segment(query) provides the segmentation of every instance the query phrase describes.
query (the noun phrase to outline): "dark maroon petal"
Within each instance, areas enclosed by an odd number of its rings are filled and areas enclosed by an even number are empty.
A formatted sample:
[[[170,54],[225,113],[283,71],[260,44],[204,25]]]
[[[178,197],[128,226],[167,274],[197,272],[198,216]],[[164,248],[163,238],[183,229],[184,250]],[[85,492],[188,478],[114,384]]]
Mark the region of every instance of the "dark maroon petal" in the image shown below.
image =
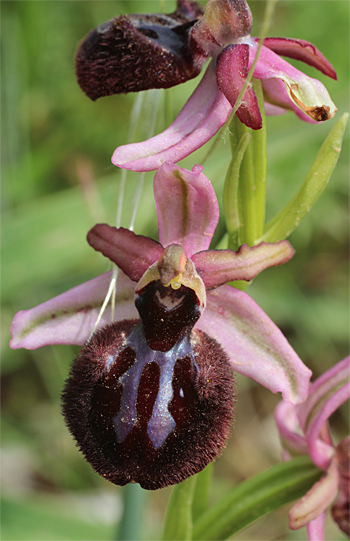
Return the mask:
[[[196,20],[191,18],[201,13],[200,7],[194,2],[185,2],[178,3],[178,10],[171,15],[155,14],[144,15],[140,14],[124,15],[104,23],[90,32],[80,44],[76,57],[76,71],[78,82],[84,92],[93,100],[103,96],[121,93],[136,92],[153,88],[168,88],[186,81],[198,75],[201,67],[194,66],[188,43],[188,35],[190,29]]]
[[[148,268],[158,260],[163,250],[162,246],[158,243],[147,237],[137,235],[128,229],[112,227],[106,224],[98,224],[90,230],[87,236],[88,243],[96,250],[100,252],[112,261],[132,280],[137,282]]]
[[[216,73],[218,86],[233,107],[234,106],[246,80],[248,73],[249,51],[249,45],[245,44],[229,45],[219,55],[217,61],[217,69]],[[249,85],[243,97],[241,104],[236,113],[241,122],[253,129],[260,129],[262,126],[262,120],[256,96],[252,88]]]
[[[334,69],[330,63],[313,44],[305,40],[286,38],[265,38],[263,45],[277,54],[302,61],[307,64],[317,69],[331,78],[337,80],[337,77]],[[256,42],[259,42],[259,38],[254,38]]]
[[[146,489],[156,489],[175,484],[200,471],[220,454],[228,436],[233,416],[234,394],[234,380],[226,355],[217,342],[200,331],[194,332],[193,341],[180,341],[170,352],[164,353],[151,351],[143,340],[140,325],[135,321],[122,321],[108,326],[97,332],[81,351],[73,365],[63,393],[63,412],[68,426],[85,458],[100,475],[115,484],[122,485],[131,482],[136,482]]]

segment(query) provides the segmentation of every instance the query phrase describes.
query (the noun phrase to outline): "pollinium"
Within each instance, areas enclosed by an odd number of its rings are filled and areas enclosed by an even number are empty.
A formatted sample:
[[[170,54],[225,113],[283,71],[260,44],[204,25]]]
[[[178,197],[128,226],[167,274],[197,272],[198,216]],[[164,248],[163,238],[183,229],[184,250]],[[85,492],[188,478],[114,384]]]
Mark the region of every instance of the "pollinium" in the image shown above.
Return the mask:
[[[232,421],[235,396],[233,374],[226,354],[218,343],[206,334],[193,328],[201,314],[201,303],[195,290],[174,279],[164,286],[160,279],[150,281],[142,279],[136,292],[135,304],[141,320],[125,320],[111,324],[96,332],[82,349],[74,362],[63,392],[63,412],[68,426],[85,458],[100,475],[118,486],[137,481],[144,489],[156,489],[175,484],[200,471],[220,454],[228,437]]]

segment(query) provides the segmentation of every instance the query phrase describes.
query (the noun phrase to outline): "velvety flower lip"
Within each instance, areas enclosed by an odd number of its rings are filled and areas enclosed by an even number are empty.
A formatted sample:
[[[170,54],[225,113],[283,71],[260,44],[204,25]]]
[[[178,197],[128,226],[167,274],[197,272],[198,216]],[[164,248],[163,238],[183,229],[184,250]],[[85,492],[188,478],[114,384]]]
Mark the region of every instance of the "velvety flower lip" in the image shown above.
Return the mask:
[[[101,97],[121,93],[136,92],[153,88],[167,88],[184,82],[198,75],[201,68],[194,64],[188,45],[188,34],[191,27],[202,14],[202,9],[197,3],[190,0],[178,0],[176,12],[169,14],[135,14],[123,15],[101,24],[90,32],[79,45],[75,61],[76,72],[78,83],[87,96],[94,101]]]
[[[201,68],[207,58],[212,57],[204,77],[175,120],[164,132],[146,141],[117,147],[112,157],[112,163],[117,166],[136,171],[148,171],[156,169],[166,161],[176,162],[184,158],[207,142],[225,123],[243,87],[249,70],[256,56],[259,38],[250,37],[250,31],[252,20],[249,8],[245,0],[209,0],[203,16],[194,24],[189,34],[189,46],[194,58],[194,64]],[[283,55],[304,62],[336,80],[335,70],[315,46],[304,40],[280,38],[266,38],[261,48],[260,53],[253,75],[262,81],[267,114],[280,114],[285,110],[292,110],[303,120],[311,122],[320,122],[332,118],[337,110],[323,84],[299,71],[279,56]],[[236,114],[243,123],[254,129],[261,129],[262,121],[257,101],[252,86],[249,85]]]
[[[296,404],[306,398],[311,372],[302,362],[277,327],[246,293],[224,284],[229,281],[240,279],[250,280],[265,268],[286,262],[295,252],[287,241],[271,244],[263,243],[252,248],[243,245],[238,252],[227,250],[217,251],[208,249],[218,220],[218,205],[214,191],[209,181],[202,172],[202,167],[196,165],[191,172],[166,162],[157,172],[154,181],[154,189],[159,227],[159,243],[121,228],[117,229],[104,224],[97,225],[89,233],[89,241],[93,247],[103,253],[122,268],[118,278],[115,319],[118,321],[138,317],[133,300],[145,283],[159,280],[166,286],[172,285],[174,289],[183,285],[193,290],[197,296],[201,315],[194,328],[206,333],[220,343],[227,353],[234,370],[248,376],[275,392],[281,391],[284,399]],[[83,345],[89,337],[94,327],[99,306],[103,301],[108,287],[109,273],[75,288],[33,309],[20,312],[15,316],[11,329],[12,336],[11,347],[34,349],[48,344],[69,343]],[[103,317],[98,327],[105,326],[110,314],[110,309]]]
[[[349,480],[350,438],[346,438],[335,447],[332,442],[328,429],[327,421],[334,411],[350,397],[350,357],[347,357],[326,372],[311,384],[307,399],[297,406],[284,402],[279,404],[274,414],[284,450],[283,457],[287,460],[294,454],[309,454],[311,459],[316,465],[325,471],[325,475],[294,505],[290,512],[290,529],[296,529],[307,525],[309,541],[322,541],[324,537],[325,510],[331,506],[338,493],[338,498],[332,509],[333,517],[343,532],[350,536],[349,495]]]

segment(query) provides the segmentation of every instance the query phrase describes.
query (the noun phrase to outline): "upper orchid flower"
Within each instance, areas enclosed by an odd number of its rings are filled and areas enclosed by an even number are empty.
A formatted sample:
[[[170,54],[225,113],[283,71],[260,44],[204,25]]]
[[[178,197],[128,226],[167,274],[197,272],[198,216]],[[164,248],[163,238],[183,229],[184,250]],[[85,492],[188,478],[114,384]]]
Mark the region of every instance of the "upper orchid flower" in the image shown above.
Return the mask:
[[[47,344],[85,344],[74,364],[64,392],[64,411],[68,425],[87,459],[98,472],[116,484],[138,482],[145,488],[152,489],[176,483],[201,470],[220,453],[228,436],[233,413],[234,391],[232,369],[254,379],[274,392],[281,391],[284,399],[296,404],[306,398],[310,373],[274,324],[246,293],[224,284],[232,280],[250,280],[265,268],[285,262],[294,254],[288,241],[272,244],[261,244],[255,247],[242,246],[238,252],[208,250],[218,219],[219,211],[215,192],[199,165],[188,171],[166,162],[155,175],[154,188],[159,228],[159,243],[122,228],[118,229],[102,224],[95,226],[88,235],[89,243],[122,268],[117,285],[115,321],[109,325],[111,312],[104,314],[98,331],[86,342],[92,331],[110,279],[110,272],[77,287],[35,308],[17,314],[13,322],[11,347],[37,348]]]
[[[150,22],[145,23],[138,19],[137,28],[129,37],[133,45],[148,36],[148,48],[153,47],[153,56],[149,51],[142,58],[143,69],[147,70],[147,77],[143,77],[141,72],[132,70],[132,85],[110,84],[111,77],[100,85],[101,91],[94,98],[112,93],[135,91],[151,88],[167,88],[196,76],[208,58],[213,57],[202,80],[173,123],[162,133],[144,142],[126,145],[116,148],[112,158],[114,165],[136,171],[148,171],[156,169],[167,160],[174,163],[187,156],[207,142],[225,123],[245,83],[248,72],[257,54],[259,38],[251,37],[252,15],[245,0],[208,0],[204,15],[200,17],[199,10],[191,14],[193,18],[184,25],[175,25],[164,34],[165,30],[159,31],[152,18],[152,35],[150,31]],[[336,79],[335,71],[323,55],[310,43],[303,40],[279,38],[266,38],[254,70],[254,77],[261,80],[268,114],[281,114],[287,109],[293,110],[301,119],[311,121],[322,121],[332,118],[337,110],[322,82],[305,75],[280,57],[282,55],[302,61],[316,68],[329,77]],[[88,84],[82,88],[88,93],[97,86],[103,65],[112,63],[113,54],[116,61],[124,58],[124,50],[105,46],[105,56],[96,60],[91,52],[92,48],[89,37],[83,44],[77,58],[84,57],[84,77]],[[262,128],[262,120],[257,99],[250,83],[236,113],[241,122],[254,129]],[[157,58],[167,58],[169,68],[162,73],[162,64],[157,65]],[[119,65],[117,73],[124,73]],[[100,71],[96,70],[97,61]]]
[[[350,537],[350,493],[349,463],[350,457],[350,437],[346,438],[335,447],[332,442],[329,434],[327,421],[334,411],[350,397],[350,357],[347,357],[329,370],[311,384],[307,400],[303,403],[297,406],[284,402],[278,405],[275,416],[277,424],[282,439],[284,459],[288,460],[293,453],[309,454],[313,462],[326,473],[290,511],[290,529],[297,529],[303,526],[307,526],[309,541],[323,541],[324,533],[325,511],[339,494],[332,508],[332,515],[341,530]]]

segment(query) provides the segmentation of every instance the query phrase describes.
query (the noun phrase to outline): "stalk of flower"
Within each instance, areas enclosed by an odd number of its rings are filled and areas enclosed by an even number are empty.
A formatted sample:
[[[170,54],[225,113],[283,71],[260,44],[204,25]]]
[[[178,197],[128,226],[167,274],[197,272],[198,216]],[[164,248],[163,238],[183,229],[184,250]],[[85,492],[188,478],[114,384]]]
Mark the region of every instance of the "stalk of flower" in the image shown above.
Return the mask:
[[[248,72],[255,60],[259,38],[250,37],[252,18],[250,10],[245,0],[208,0],[204,14],[195,2],[178,1],[176,13],[168,15],[134,15],[122,16],[106,23],[91,32],[82,43],[78,51],[76,64],[78,81],[83,89],[92,99],[111,94],[144,90],[150,88],[168,88],[197,76],[208,59],[212,59],[202,80],[171,126],[162,133],[144,142],[118,147],[111,160],[116,166],[139,171],[154,170],[166,161],[176,162],[185,157],[208,141],[226,122],[246,81]],[[262,81],[267,114],[280,114],[289,109],[294,111],[302,120],[319,122],[332,118],[337,111],[325,87],[317,80],[307,76],[282,59],[280,55],[300,60],[336,80],[336,75],[332,66],[316,47],[304,40],[280,38],[265,38],[254,69],[254,77]],[[236,112],[241,122],[254,129],[260,129],[262,121],[256,97],[250,83]]]
[[[152,489],[176,483],[201,470],[221,452],[228,437],[233,415],[234,393],[233,369],[254,379],[274,392],[281,391],[284,399],[295,404],[305,399],[311,373],[303,364],[278,329],[248,295],[225,284],[236,279],[250,280],[265,268],[286,262],[294,253],[289,243],[261,244],[253,248],[244,245],[237,251],[208,249],[218,220],[218,206],[214,190],[199,165],[188,171],[171,164],[164,164],[155,176],[154,187],[159,227],[159,243],[122,228],[117,229],[104,224],[96,225],[88,235],[88,242],[122,269],[117,284],[122,286],[116,302],[116,320],[105,327],[109,313],[104,314],[98,332],[87,342],[100,304],[107,289],[110,273],[90,281],[35,308],[16,314],[12,327],[12,347],[36,348],[48,344],[66,343],[85,344],[74,364],[63,395],[63,408],[68,425],[86,458],[99,473],[116,484],[138,481],[144,488]]]
[[[332,506],[332,514],[333,518],[343,532],[350,537],[349,493],[350,489],[349,471],[350,449],[350,438],[346,437],[338,445],[334,445],[330,436],[327,422],[330,417],[344,402],[350,398],[350,357],[347,357],[314,381],[310,387],[308,397],[305,402],[297,406],[286,403],[280,403],[277,408],[275,414],[276,421],[282,441],[283,449],[283,457],[286,461],[294,454],[309,454],[313,462],[325,472],[324,476],[311,488],[303,498],[294,505],[289,514],[291,529],[297,529],[306,525],[309,541],[323,541],[324,537],[325,515],[327,508]]]

